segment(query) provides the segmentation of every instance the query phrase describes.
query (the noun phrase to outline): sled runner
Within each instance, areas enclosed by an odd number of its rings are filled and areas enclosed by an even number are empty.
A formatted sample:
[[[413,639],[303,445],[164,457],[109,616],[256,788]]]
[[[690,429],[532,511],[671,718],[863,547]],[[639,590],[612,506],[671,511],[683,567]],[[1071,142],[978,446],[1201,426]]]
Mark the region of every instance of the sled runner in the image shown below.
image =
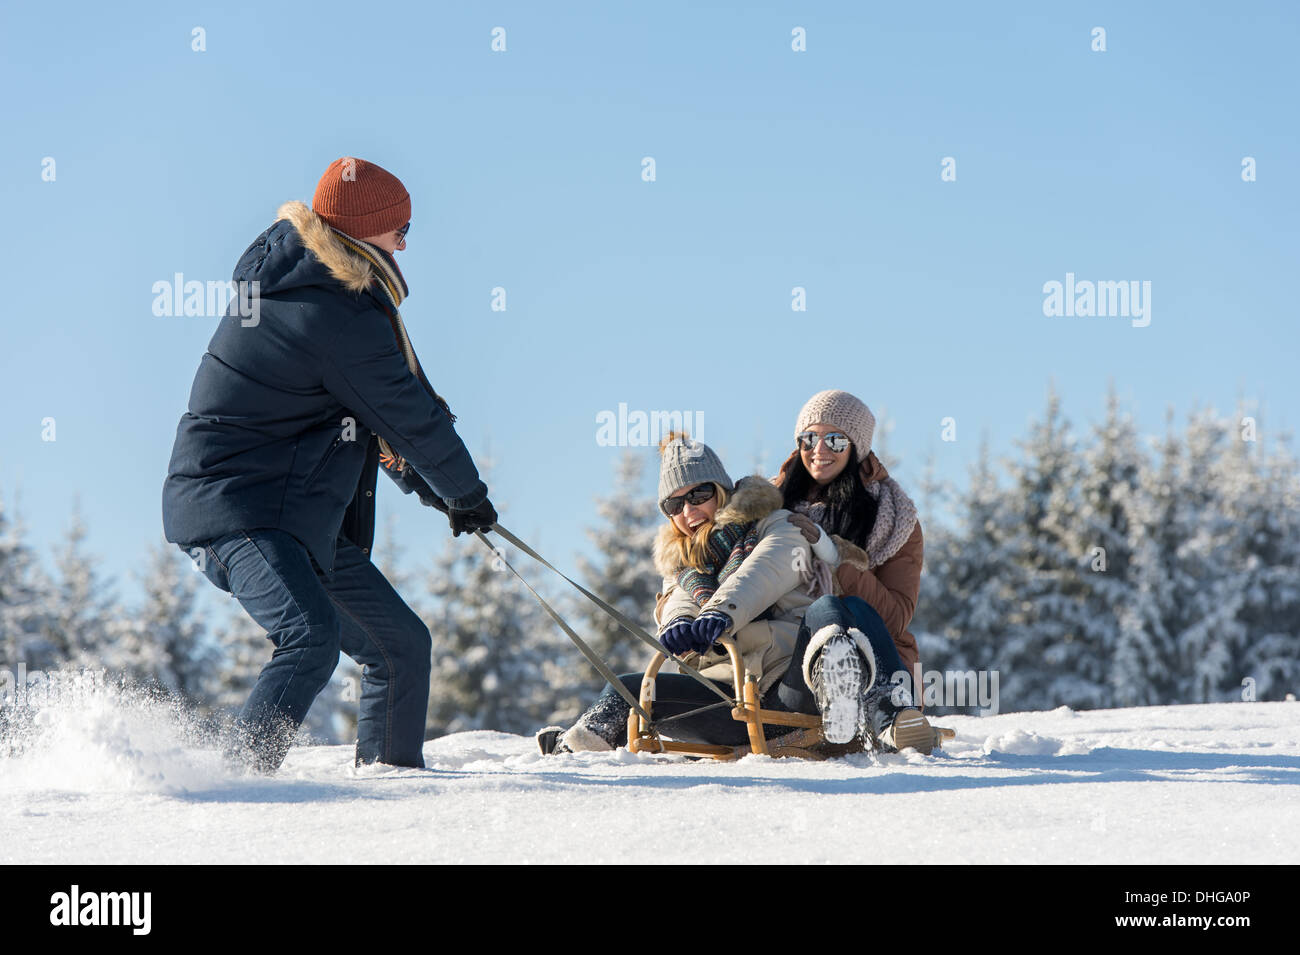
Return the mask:
[[[751,753],[776,757],[793,757],[819,760],[864,750],[864,744],[860,739],[848,744],[830,744],[824,739],[821,716],[761,708],[757,681],[747,671],[732,638],[722,637],[716,643],[725,649],[732,664],[734,693],[731,717],[746,724],[750,744],[734,746],[685,742],[662,739],[657,729],[634,708],[629,714],[627,746],[631,752],[669,752],[727,760],[738,759]],[[656,677],[668,655],[660,650],[651,659],[642,681],[639,700],[640,710],[653,719],[653,702]],[[943,740],[955,738],[955,730],[941,727],[927,727],[932,737],[925,740],[915,732],[926,724],[922,719],[908,737],[900,728],[898,743],[920,749],[928,742],[931,749],[940,747]],[[769,741],[763,729],[768,725],[791,727],[791,732]]]

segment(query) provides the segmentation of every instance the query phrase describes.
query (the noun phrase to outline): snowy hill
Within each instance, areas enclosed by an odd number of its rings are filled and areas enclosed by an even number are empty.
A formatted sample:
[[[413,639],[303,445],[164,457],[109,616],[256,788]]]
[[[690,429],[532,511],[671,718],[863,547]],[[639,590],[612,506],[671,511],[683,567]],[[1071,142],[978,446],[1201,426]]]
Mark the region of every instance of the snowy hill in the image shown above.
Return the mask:
[[[942,755],[857,756],[822,763],[754,757],[730,764],[617,753],[542,758],[530,738],[491,732],[460,733],[426,743],[427,770],[353,769],[348,746],[296,746],[279,775],[263,779],[230,774],[210,749],[193,746],[175,719],[144,706],[100,700],[44,711],[39,736],[22,755],[0,758],[0,812],[11,832],[0,846],[2,863],[425,862],[829,862],[1268,863],[1300,860],[1300,706],[1293,702],[1189,705],[1076,712],[1067,709],[941,720],[959,733]]]

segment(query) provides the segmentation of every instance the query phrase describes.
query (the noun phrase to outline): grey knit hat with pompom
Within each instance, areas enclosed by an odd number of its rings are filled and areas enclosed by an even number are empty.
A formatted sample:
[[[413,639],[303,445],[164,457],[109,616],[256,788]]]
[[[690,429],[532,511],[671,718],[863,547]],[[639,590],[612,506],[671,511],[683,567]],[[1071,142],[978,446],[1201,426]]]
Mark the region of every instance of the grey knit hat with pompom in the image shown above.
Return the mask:
[[[676,434],[664,442],[660,449],[661,463],[658,492],[660,506],[679,489],[711,481],[723,488],[728,494],[732,492],[734,486],[717,455],[706,445],[683,434]]]

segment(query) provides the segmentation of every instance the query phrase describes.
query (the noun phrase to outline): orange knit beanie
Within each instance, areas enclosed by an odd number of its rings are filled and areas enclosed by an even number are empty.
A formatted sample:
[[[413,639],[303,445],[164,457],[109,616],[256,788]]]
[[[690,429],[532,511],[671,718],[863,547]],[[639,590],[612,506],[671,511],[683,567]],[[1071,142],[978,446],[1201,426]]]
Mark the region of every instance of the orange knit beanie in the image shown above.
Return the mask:
[[[341,157],[330,164],[318,182],[311,206],[329,225],[354,238],[372,237],[395,230],[409,222],[411,217],[411,203],[409,194],[399,179],[378,165],[356,157]]]

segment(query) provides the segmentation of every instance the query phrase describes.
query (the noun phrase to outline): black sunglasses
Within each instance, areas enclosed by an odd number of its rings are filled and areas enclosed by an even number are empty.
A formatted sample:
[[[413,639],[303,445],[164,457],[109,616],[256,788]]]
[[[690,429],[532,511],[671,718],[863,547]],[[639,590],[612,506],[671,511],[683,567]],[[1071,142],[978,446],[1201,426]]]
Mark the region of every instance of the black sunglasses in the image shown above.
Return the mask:
[[[399,239],[404,239],[411,226],[411,222],[409,221],[404,225],[396,230],[395,230],[399,237]]]
[[[698,505],[710,500],[715,496],[716,488],[714,484],[710,482],[699,485],[680,495],[668,498],[661,503],[661,508],[667,516],[672,517],[681,512],[685,504]]]
[[[799,447],[805,451],[813,451],[820,440],[824,441],[828,449],[834,453],[840,453],[847,449],[851,442],[847,436],[839,432],[829,432],[822,436],[812,431],[805,431],[798,434],[796,438]]]

